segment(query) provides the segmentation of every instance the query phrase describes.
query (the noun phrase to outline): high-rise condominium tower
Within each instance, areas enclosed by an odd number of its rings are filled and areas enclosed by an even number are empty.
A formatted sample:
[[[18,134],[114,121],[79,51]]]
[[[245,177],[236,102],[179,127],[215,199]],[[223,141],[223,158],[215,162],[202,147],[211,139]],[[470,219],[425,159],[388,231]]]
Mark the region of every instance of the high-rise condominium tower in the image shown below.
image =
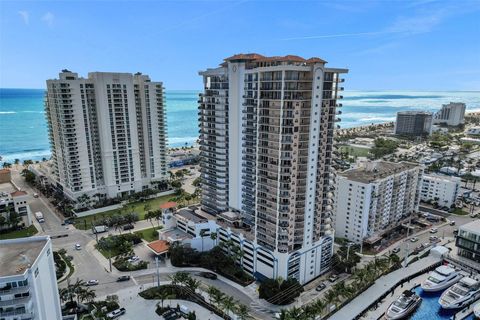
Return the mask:
[[[139,192],[150,187],[153,182],[166,179],[167,172],[166,159],[166,120],[162,82],[151,82],[148,76],[140,74],[95,72],[89,73],[88,78],[81,78],[75,73],[63,69],[58,79],[48,80],[45,106],[48,122],[53,164],[53,178],[66,195],[73,200],[84,194],[92,195],[101,194],[109,198]]]
[[[345,69],[326,68],[324,60],[317,58],[305,59],[297,56],[267,57],[257,54],[238,54],[224,60],[220,67],[200,72],[204,80],[204,93],[200,95],[199,120],[200,129],[202,193],[202,209],[213,214],[231,210],[239,212],[242,218],[242,223],[250,227],[254,233],[256,244],[278,256],[273,260],[286,262],[295,255],[302,256],[305,274],[299,277],[300,282],[304,282],[327,270],[332,252],[333,235],[331,221],[334,181],[332,162],[333,142],[337,111],[341,79],[340,74],[349,71]],[[288,269],[279,265],[278,270]]]

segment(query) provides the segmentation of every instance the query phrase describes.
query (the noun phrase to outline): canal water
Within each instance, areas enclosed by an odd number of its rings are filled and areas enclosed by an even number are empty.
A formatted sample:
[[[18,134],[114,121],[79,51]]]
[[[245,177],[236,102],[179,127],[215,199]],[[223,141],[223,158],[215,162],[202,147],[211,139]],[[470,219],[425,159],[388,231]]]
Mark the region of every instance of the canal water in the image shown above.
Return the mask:
[[[449,310],[445,310],[440,307],[438,300],[442,292],[432,293],[426,293],[418,286],[413,290],[422,297],[422,302],[418,308],[414,315],[411,316],[410,320],[441,320],[452,319],[454,314],[459,311],[459,309]],[[466,320],[473,320],[474,316],[472,315],[468,317],[467,316]]]

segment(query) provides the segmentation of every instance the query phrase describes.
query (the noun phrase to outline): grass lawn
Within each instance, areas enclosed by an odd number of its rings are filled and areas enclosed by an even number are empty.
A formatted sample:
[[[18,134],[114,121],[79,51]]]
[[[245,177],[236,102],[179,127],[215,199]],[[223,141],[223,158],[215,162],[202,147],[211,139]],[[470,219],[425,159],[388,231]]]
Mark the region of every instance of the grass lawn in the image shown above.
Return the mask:
[[[468,212],[465,211],[460,208],[455,208],[453,212],[453,214],[458,215],[462,215],[460,216],[467,215],[468,215]]]
[[[156,232],[154,231],[159,230],[164,226],[157,227],[156,225],[156,227],[143,230],[134,232],[134,233],[139,235],[140,237],[148,242],[151,242],[155,240],[158,240],[158,232]]]
[[[347,153],[351,156],[355,157],[366,157],[369,155],[370,149],[366,148],[362,148],[353,146],[345,145],[343,145],[339,147],[339,152],[346,153]]]
[[[75,218],[75,228],[85,230],[91,228],[91,222],[96,220],[97,216],[99,218],[108,217],[117,214],[121,215],[121,214],[133,212],[137,213],[139,216],[139,220],[144,220],[145,212],[144,206],[147,204],[151,205],[149,210],[157,210],[161,204],[169,201],[167,200],[176,196],[172,194],[164,196],[147,200],[130,203],[120,209],[112,210],[97,214],[79,218]]]
[[[10,232],[6,233],[0,233],[0,240],[29,237],[35,235],[38,231],[34,225],[32,223],[32,225],[25,229]]]

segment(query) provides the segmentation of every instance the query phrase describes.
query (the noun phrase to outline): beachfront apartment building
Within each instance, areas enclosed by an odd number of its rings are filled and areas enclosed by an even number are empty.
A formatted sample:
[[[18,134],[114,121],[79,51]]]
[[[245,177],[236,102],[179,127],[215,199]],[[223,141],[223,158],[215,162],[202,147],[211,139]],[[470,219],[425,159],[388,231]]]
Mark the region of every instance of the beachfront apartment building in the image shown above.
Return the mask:
[[[425,202],[430,201],[435,201],[440,206],[445,206],[450,208],[453,204],[454,205],[459,193],[461,178],[457,177],[445,176],[442,175],[428,174],[423,175],[421,190],[420,195],[420,200]]]
[[[333,250],[332,210],[335,172],[332,167],[334,130],[338,127],[335,122],[340,121],[337,100],[342,99],[341,75],[349,70],[326,67],[324,60],[317,58],[305,59],[294,55],[270,57],[255,54],[237,54],[224,60],[220,67],[199,72],[203,78],[204,90],[199,99],[199,115],[202,189],[201,211],[206,215],[233,222],[228,228],[220,231],[222,237],[237,239],[241,238],[246,247],[244,268],[258,278],[295,277],[303,284],[328,270]]]
[[[156,182],[167,179],[166,146],[166,123],[164,89],[161,82],[152,82],[147,75],[124,73],[94,72],[88,74],[88,78],[80,78],[77,74],[63,69],[58,79],[48,80],[45,102],[53,164],[52,177],[57,187],[69,198],[73,200],[84,194],[91,196],[97,195],[109,198],[128,195],[149,188]]]
[[[433,114],[431,112],[419,111],[402,111],[397,113],[395,127],[394,131],[396,135],[404,135],[417,137],[430,135],[432,132],[432,118]]]
[[[440,110],[435,114],[433,121],[434,124],[444,124],[448,126],[457,126],[465,123],[465,119],[464,119],[466,108],[465,103],[457,103],[451,102],[448,104],[444,104]]]
[[[40,237],[32,237],[0,241],[0,319],[5,320],[60,320],[62,317],[51,241],[48,236]]]
[[[397,163],[382,161],[360,163],[358,167],[337,174],[335,199],[335,232],[336,236],[359,244],[365,242],[371,246],[382,240],[383,236],[401,225],[413,213],[418,211],[420,196],[420,189],[423,171],[418,165],[406,162]]]

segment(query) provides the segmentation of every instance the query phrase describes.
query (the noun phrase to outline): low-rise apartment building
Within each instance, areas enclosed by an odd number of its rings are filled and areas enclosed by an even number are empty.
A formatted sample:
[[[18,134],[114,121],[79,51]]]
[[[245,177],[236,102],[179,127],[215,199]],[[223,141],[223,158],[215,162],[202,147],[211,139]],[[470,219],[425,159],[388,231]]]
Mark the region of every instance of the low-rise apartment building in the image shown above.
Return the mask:
[[[435,201],[439,206],[443,206],[450,207],[455,204],[459,191],[461,179],[457,177],[450,177],[438,175],[424,175],[423,177],[421,190],[420,195],[420,199],[425,202],[430,201]]]
[[[27,238],[0,241],[0,319],[5,320],[57,320],[62,319],[53,255],[52,245],[49,237],[31,237]]]
[[[418,211],[420,186],[423,169],[416,164],[404,162],[397,163],[382,161],[362,163],[359,167],[342,172],[337,175],[336,187],[335,216],[335,229],[336,237],[344,238],[359,244],[368,239],[370,245],[382,239],[383,234],[398,226],[413,213]]]
[[[477,220],[461,226],[460,225],[456,239],[456,244],[458,251],[458,255],[480,263],[480,220]]]
[[[13,211],[18,215],[21,220],[19,224],[27,227],[32,224],[31,213],[30,208],[27,202],[29,196],[25,191],[21,191],[17,190],[9,193],[4,192],[0,193],[0,215],[4,217],[5,221],[5,225],[0,225],[0,230],[5,229],[10,227],[10,215]]]

